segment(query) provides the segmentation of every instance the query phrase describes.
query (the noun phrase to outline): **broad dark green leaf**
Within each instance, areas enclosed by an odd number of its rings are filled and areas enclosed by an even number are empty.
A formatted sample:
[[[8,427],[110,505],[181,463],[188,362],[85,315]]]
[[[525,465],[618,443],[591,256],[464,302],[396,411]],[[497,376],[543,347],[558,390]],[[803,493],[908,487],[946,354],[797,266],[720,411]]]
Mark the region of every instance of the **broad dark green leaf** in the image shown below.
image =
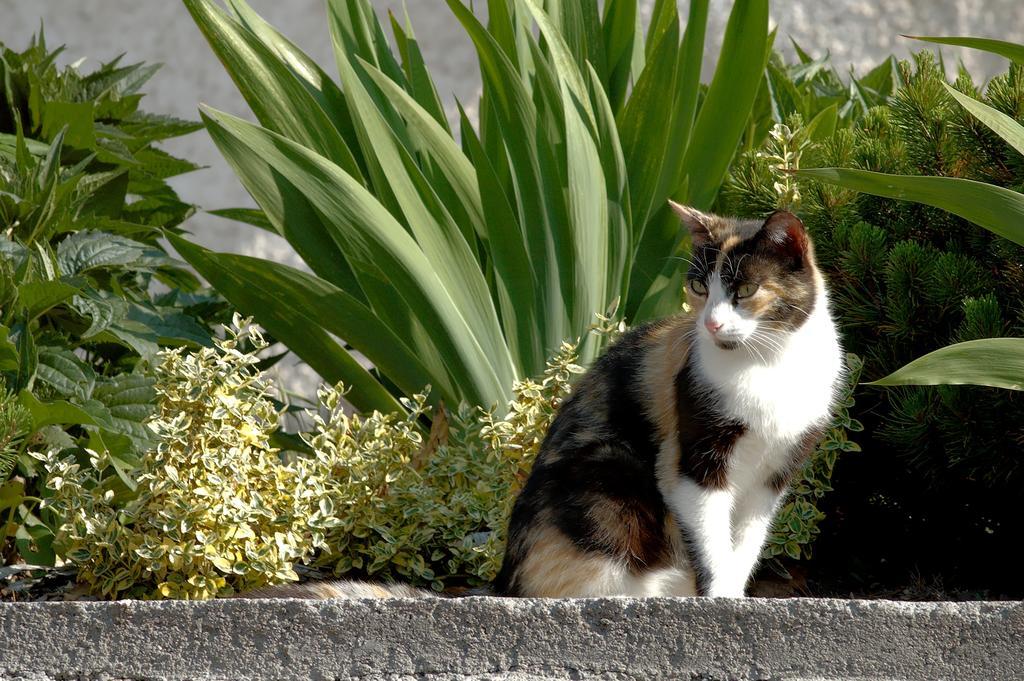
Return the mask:
[[[79,287],[66,280],[37,280],[27,282],[18,287],[18,303],[26,309],[30,319],[35,319],[57,305],[63,303],[80,291]]]
[[[89,339],[105,331],[113,325],[126,318],[129,305],[126,300],[108,293],[90,289],[82,294],[74,296],[72,306],[77,313],[90,320],[90,326],[79,336],[84,339]]]

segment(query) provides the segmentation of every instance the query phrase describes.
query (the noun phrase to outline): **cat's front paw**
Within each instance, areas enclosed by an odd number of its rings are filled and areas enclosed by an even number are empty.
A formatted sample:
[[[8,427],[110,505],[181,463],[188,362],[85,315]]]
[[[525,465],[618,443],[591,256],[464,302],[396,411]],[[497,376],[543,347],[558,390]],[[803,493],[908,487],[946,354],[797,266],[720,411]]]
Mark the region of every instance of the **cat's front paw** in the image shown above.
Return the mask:
[[[729,598],[742,598],[745,596],[744,589],[742,585],[738,587],[733,583],[723,583],[719,584],[713,583],[709,586],[706,595],[710,597]]]

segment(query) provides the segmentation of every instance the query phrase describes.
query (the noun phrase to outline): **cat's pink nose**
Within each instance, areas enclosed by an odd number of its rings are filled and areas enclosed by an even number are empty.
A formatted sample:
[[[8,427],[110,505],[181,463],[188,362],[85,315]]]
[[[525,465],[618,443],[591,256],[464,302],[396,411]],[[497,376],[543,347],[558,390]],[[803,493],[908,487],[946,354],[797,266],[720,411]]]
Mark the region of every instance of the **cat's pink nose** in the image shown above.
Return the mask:
[[[713,334],[717,334],[717,332],[723,327],[723,323],[712,320],[714,319],[707,318],[704,322],[705,327]]]

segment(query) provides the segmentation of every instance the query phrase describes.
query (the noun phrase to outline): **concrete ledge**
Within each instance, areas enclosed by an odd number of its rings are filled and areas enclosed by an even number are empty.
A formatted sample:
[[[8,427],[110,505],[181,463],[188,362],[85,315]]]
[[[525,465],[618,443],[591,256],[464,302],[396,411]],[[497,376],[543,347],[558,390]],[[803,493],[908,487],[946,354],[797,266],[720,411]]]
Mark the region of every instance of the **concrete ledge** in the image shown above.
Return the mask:
[[[45,681],[56,679],[458,679],[598,678],[603,679],[958,679],[1024,679],[1024,603],[915,603],[805,599],[771,600],[650,599],[518,600],[473,597],[455,600],[322,601],[233,599],[213,602],[0,603],[0,680]]]

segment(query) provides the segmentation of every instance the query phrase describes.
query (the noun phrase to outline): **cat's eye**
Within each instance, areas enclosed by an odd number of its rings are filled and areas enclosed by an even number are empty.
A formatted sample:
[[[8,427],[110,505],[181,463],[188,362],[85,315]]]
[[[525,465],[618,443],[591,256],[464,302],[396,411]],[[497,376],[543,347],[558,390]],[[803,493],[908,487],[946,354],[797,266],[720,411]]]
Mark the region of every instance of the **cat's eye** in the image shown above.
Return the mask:
[[[690,279],[690,286],[694,293],[701,296],[706,295],[708,291],[706,286],[702,280],[696,279]]]
[[[747,298],[755,294],[759,288],[759,285],[755,283],[743,283],[736,290],[736,294],[737,298]]]

